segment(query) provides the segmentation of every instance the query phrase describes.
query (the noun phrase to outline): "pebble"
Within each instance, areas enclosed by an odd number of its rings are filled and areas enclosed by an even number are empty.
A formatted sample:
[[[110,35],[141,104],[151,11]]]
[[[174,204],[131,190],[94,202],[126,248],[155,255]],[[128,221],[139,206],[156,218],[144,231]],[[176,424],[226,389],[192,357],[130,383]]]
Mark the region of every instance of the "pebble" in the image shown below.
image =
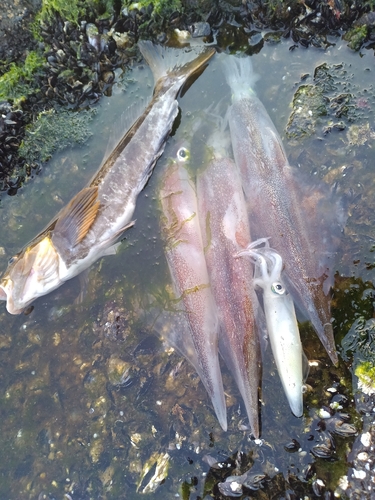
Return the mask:
[[[357,479],[365,479],[366,475],[366,472],[362,470],[359,470],[353,469],[353,477],[355,477]]]
[[[371,436],[369,432],[365,432],[367,433],[362,434],[361,439],[360,437],[361,442],[365,447],[369,447],[371,443]]]
[[[318,413],[319,417],[323,419],[327,419],[331,417],[332,416],[331,413],[326,410],[322,408],[318,411]]]

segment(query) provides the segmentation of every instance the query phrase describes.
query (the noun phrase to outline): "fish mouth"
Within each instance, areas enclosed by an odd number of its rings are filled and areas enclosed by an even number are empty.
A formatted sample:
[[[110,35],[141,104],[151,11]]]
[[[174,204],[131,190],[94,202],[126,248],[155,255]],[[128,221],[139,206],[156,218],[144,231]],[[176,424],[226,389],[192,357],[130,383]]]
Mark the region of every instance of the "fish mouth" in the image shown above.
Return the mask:
[[[24,307],[20,308],[16,308],[14,302],[11,297],[12,296],[8,296],[6,289],[3,285],[0,285],[0,300],[5,300],[6,302],[6,308],[9,313],[13,315],[17,315],[22,313],[24,309]]]

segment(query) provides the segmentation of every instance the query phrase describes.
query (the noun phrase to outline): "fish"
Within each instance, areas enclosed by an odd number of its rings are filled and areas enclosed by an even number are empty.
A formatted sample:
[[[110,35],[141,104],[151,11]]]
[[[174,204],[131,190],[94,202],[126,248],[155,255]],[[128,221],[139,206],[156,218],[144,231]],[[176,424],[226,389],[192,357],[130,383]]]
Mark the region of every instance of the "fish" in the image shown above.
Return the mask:
[[[272,246],[283,257],[285,268],[285,281],[296,305],[311,322],[318,336],[335,366],[338,362],[333,331],[330,304],[331,300],[330,293],[334,277],[331,262],[335,251],[334,242],[326,238],[327,232],[321,229],[319,205],[312,211],[303,208],[303,200],[306,190],[297,170],[290,166],[280,137],[266,109],[253,90],[256,79],[250,58],[227,56],[223,61],[225,78],[231,90],[232,98],[228,113],[228,118],[234,157],[240,171],[244,190],[248,202],[253,238],[261,238],[267,235],[272,238]],[[336,209],[332,206],[332,212]]]
[[[259,416],[260,350],[256,320],[258,303],[253,284],[253,271],[248,262],[235,258],[234,254],[240,249],[249,245],[251,240],[246,204],[239,172],[236,165],[223,147],[226,138],[219,140],[219,136],[215,132],[215,139],[208,138],[208,145],[215,144],[211,158],[203,169],[197,175],[197,186],[198,208],[206,259],[212,291],[218,308],[220,322],[219,351],[235,380],[244,402],[252,433],[256,439],[260,433]]]
[[[0,299],[5,300],[8,313],[19,314],[36,299],[58,288],[61,284],[86,270],[99,258],[116,253],[118,241],[127,229],[133,225],[132,218],[137,198],[151,175],[156,162],[162,153],[178,113],[177,96],[187,80],[201,72],[215,52],[212,47],[196,46],[184,49],[165,48],[143,40],[138,45],[144,58],[152,69],[155,85],[152,98],[144,111],[124,134],[87,186],[77,193],[73,198],[52,220],[47,227],[10,260],[0,282]]]
[[[283,259],[277,252],[268,246],[268,240],[260,239],[253,242],[245,249],[238,252],[236,256],[250,256],[256,265],[254,286],[259,287],[263,290],[263,303],[268,333],[274,358],[284,391],[293,414],[297,417],[303,416],[303,393],[305,389],[303,373],[303,352],[293,300],[286,288],[281,277],[283,266]],[[265,247],[255,248],[265,242],[267,243]]]
[[[160,223],[165,254],[169,269],[175,297],[175,324],[180,333],[172,331],[170,337],[174,345],[194,366],[211,399],[217,418],[223,430],[227,431],[227,420],[225,399],[218,350],[219,319],[216,303],[213,296],[207,268],[198,213],[197,197],[195,187],[185,166],[190,156],[188,148],[181,146],[163,174],[159,190],[159,198],[162,212]]]

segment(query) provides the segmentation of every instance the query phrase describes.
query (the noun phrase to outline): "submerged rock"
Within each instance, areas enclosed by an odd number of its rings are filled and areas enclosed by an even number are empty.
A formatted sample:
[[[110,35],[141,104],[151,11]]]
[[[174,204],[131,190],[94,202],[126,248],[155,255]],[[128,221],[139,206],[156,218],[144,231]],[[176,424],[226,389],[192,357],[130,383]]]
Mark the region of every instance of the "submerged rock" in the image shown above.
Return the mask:
[[[327,115],[328,98],[323,95],[323,90],[314,85],[301,85],[296,92],[293,98],[293,110],[289,118],[286,129],[288,138],[299,138],[311,135],[316,132],[317,121],[319,117]]]

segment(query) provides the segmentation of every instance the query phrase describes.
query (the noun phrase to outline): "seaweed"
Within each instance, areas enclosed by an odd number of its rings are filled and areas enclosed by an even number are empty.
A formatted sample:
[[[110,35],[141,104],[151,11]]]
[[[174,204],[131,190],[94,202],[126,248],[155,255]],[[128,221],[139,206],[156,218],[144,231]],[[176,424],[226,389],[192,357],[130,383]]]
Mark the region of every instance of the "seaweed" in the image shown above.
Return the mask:
[[[365,362],[358,364],[355,370],[355,374],[358,378],[358,385],[361,390],[366,394],[370,395],[375,393],[375,365],[369,361],[365,361]]]
[[[148,10],[152,5],[152,16],[168,17],[176,11],[181,11],[182,7],[180,0],[142,0],[138,2],[133,2],[128,0],[124,0],[123,3],[124,7],[127,7],[131,9],[137,9],[139,10],[144,9]]]
[[[92,134],[89,129],[88,125],[95,113],[95,109],[78,112],[73,112],[65,111],[57,112],[53,109],[41,112],[36,121],[27,126],[25,137],[20,146],[19,151],[19,156],[26,159],[27,163],[32,164],[37,164],[45,162],[51,157],[54,152],[61,150],[74,143],[83,144]]]
[[[57,14],[59,16],[64,20],[76,25],[91,11],[94,12],[97,18],[103,18],[110,17],[114,10],[119,11],[121,4],[120,0],[90,0],[86,1],[82,0],[42,0],[42,5],[41,9],[36,17],[36,22],[34,25],[34,34],[39,32],[38,25],[45,23],[53,23]]]
[[[35,51],[31,51],[27,56],[23,65],[12,62],[9,66],[9,70],[0,77],[0,100],[12,100],[19,101],[33,93],[37,90],[35,83],[35,77],[41,74],[41,71],[45,63],[45,59],[42,55]]]
[[[348,47],[355,51],[359,51],[363,44],[366,40],[368,36],[368,28],[365,24],[361,26],[357,26],[350,30],[343,36],[344,40],[348,41]]]
[[[353,324],[349,331],[342,341],[343,357],[347,357],[349,352],[355,352],[363,361],[367,361],[375,364],[375,318],[366,319],[362,314]]]
[[[36,22],[52,22],[54,19],[56,14],[60,15],[61,18],[78,25],[78,19],[84,15],[86,10],[84,2],[77,0],[42,0],[42,5],[41,9],[36,18]]]

